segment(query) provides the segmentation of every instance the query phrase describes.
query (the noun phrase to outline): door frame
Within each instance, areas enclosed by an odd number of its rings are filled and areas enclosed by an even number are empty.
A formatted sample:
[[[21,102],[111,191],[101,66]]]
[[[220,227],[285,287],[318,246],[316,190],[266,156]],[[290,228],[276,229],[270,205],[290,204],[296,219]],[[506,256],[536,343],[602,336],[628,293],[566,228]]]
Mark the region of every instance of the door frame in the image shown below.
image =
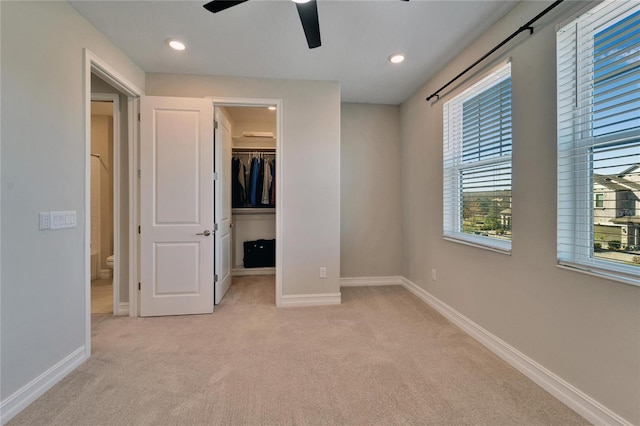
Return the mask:
[[[138,124],[138,112],[139,98],[145,92],[126,78],[112,66],[87,49],[83,48],[83,82],[84,126],[84,236],[84,275],[85,287],[84,291],[85,311],[85,358],[89,358],[91,354],[91,323],[90,228],[91,224],[90,219],[91,137],[91,74],[95,74],[128,97],[128,148],[129,170],[129,255],[131,259],[129,263],[129,316],[137,316],[137,296],[134,283],[137,279],[138,267],[138,241],[136,229],[138,222],[138,191],[136,183],[137,170]]]
[[[119,102],[120,98],[119,94],[111,93],[91,93],[91,101],[108,101],[112,102],[112,109],[113,119],[112,126],[113,140],[112,138],[113,147],[112,151],[113,167],[112,171],[113,175],[113,248],[114,261],[112,285],[113,311],[113,315],[120,315],[127,314],[130,312],[120,311],[120,261],[121,257],[120,248],[120,226],[121,222],[120,205],[120,140],[121,130]]]
[[[282,99],[268,98],[221,97],[211,96],[205,97],[212,100],[215,114],[215,107],[261,107],[276,106],[276,204],[276,266],[275,301],[276,307],[282,307],[283,249],[283,240],[282,235],[283,229],[283,202],[284,198],[283,189],[283,164],[284,158],[283,153],[282,110],[283,104]]]

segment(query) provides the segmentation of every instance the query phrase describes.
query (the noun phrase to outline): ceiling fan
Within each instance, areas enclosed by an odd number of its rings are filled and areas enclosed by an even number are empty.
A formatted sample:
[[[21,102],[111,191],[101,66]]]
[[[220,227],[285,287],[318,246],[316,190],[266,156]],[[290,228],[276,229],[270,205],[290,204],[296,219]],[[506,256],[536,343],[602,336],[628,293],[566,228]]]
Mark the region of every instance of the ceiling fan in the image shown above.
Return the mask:
[[[321,44],[319,23],[316,0],[292,0],[295,2],[305,34],[309,48],[312,49],[320,46]],[[245,2],[249,0],[213,0],[204,5],[204,8],[213,13],[216,13]]]
[[[297,9],[307,41],[309,48],[312,49],[321,46],[320,30],[316,0],[293,0],[296,4]],[[216,13],[245,2],[249,0],[212,0],[204,5],[204,8],[213,13]]]

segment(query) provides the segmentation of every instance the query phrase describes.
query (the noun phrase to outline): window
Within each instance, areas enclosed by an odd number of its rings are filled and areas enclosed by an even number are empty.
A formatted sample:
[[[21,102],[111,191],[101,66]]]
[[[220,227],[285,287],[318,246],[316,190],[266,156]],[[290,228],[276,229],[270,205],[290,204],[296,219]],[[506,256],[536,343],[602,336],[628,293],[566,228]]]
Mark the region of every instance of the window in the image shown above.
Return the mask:
[[[445,238],[509,253],[511,247],[511,164],[512,143],[511,120],[511,66],[508,62],[474,85],[444,104],[444,135],[443,139],[444,189],[443,209]]]
[[[595,208],[604,208],[604,194],[602,193],[599,193],[595,194]]]
[[[558,205],[557,210],[558,260],[560,264],[593,272],[634,284],[640,285],[640,3],[625,1],[609,1],[600,4],[557,31],[558,143]]]

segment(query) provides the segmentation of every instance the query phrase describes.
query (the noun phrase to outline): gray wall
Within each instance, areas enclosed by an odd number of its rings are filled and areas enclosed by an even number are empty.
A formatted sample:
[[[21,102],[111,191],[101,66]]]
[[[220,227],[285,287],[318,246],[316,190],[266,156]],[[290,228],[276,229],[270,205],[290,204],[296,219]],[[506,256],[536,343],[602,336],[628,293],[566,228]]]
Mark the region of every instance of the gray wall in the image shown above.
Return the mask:
[[[112,65],[125,77],[140,87],[144,87],[145,76],[143,72],[65,2],[13,2],[1,1],[2,65],[1,86],[2,97],[1,148],[2,263],[1,280],[1,380],[0,397],[4,400],[73,352],[83,348],[85,340],[85,305],[84,246],[86,213],[84,209],[85,156],[83,78],[83,47],[87,48]],[[38,211],[77,210],[77,228],[52,231],[38,231]]]
[[[556,186],[555,23],[567,17],[557,17],[530,37],[522,36],[511,51],[501,56],[512,56],[513,101],[513,254],[509,256],[442,240],[442,101],[432,106],[424,99],[551,2],[521,2],[514,10],[474,43],[401,106],[403,218],[403,275],[444,302],[634,424],[640,424],[640,288],[601,278],[561,269],[556,266]],[[437,269],[437,281],[431,281],[431,268]]]
[[[340,253],[341,277],[365,277],[396,276],[401,274],[401,246],[402,230],[400,162],[401,158],[400,141],[400,110],[398,106],[343,103],[341,113],[341,161],[340,165],[341,187],[341,238]]]
[[[282,214],[283,229],[282,234],[283,263],[282,274],[284,295],[339,293],[340,263],[340,98],[339,84],[335,82],[303,81],[167,74],[147,74],[146,94],[161,96],[201,97],[208,96],[282,99],[282,132],[283,150],[277,154],[283,168],[281,179],[284,202],[279,208]],[[327,266],[327,279],[319,279],[319,266]]]

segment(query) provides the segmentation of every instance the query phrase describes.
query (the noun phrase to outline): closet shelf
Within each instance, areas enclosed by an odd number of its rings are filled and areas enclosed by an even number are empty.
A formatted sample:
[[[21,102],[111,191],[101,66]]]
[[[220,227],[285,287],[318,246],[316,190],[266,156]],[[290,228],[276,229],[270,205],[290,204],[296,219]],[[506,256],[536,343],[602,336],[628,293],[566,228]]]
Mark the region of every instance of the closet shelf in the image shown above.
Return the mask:
[[[232,208],[232,214],[244,214],[248,215],[271,214],[275,214],[276,210],[275,208],[271,208],[267,207],[263,208],[258,207],[256,208],[247,207],[245,208]]]
[[[272,137],[262,138],[251,137],[237,136],[232,136],[232,140],[234,144],[242,143],[243,144],[248,144],[245,146],[253,148],[252,144],[256,144],[256,149],[274,149],[275,147],[276,137],[270,138]],[[274,144],[270,146],[266,146],[270,144]],[[258,146],[259,143],[262,146]]]

